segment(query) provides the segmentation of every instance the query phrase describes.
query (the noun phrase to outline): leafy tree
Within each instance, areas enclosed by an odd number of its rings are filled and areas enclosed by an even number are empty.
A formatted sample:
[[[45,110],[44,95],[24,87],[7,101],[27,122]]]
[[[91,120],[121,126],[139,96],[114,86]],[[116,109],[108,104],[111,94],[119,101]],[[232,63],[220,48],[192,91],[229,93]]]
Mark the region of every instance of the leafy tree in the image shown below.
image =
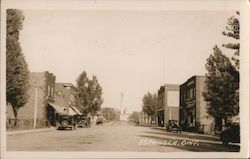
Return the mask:
[[[102,88],[98,82],[98,81],[96,76],[93,76],[91,81],[90,79],[89,81],[88,88],[88,92],[90,99],[89,111],[88,112],[92,115],[93,115],[98,111],[99,111],[103,102],[102,95]]]
[[[236,16],[233,16],[229,18],[227,23],[226,30],[227,31],[223,31],[222,34],[228,37],[230,37],[234,39],[235,41],[233,43],[223,44],[223,47],[230,49],[235,50],[234,57],[233,55],[232,59],[235,63],[235,67],[236,67],[238,71],[239,67],[239,61],[240,45],[239,41],[240,37],[240,24],[239,17],[240,13],[238,12],[236,12]]]
[[[221,125],[222,118],[227,126],[228,120],[229,118],[234,116],[239,113],[239,108],[235,99],[235,93],[237,90],[237,85],[238,77],[237,75],[238,73],[236,69],[232,64],[229,58],[225,56],[217,46],[213,47],[213,52],[207,60],[206,68],[208,72],[205,77],[207,77],[205,82],[206,86],[204,91],[203,94],[205,101],[207,101],[208,105],[207,110],[208,114],[209,114],[214,117],[216,121],[216,125],[221,129],[222,125],[222,123]]]
[[[94,115],[99,109],[100,111],[100,107],[103,102],[102,95],[102,89],[98,82],[97,78],[94,76],[93,76],[91,81],[87,76],[87,74],[84,70],[83,72],[77,79],[77,85],[75,88],[75,103],[76,105],[84,115],[88,115],[89,114]]]
[[[149,116],[151,117],[156,116],[157,110],[157,96],[156,94],[152,94],[148,92],[148,93],[144,95],[143,100],[143,105],[142,109],[144,113],[145,113]]]
[[[18,111],[20,107],[24,106],[27,102],[29,97],[27,92],[29,85],[29,73],[28,66],[22,53],[22,51],[19,40],[20,30],[21,30],[23,26],[24,16],[21,10],[13,9],[8,9],[7,12],[7,19],[6,26],[7,24],[6,37],[6,89],[7,103],[11,105],[12,106],[15,117],[17,120]],[[15,120],[15,127],[16,125],[17,124]]]
[[[101,109],[103,110],[101,111],[103,116],[104,116],[106,120],[118,120],[118,110],[117,112],[114,108],[106,107]]]
[[[134,123],[139,124],[139,122],[140,112],[133,111],[131,115],[129,116],[129,120]]]
[[[234,51],[234,55],[231,59],[234,61],[234,65],[237,71],[238,72],[234,74],[236,80],[238,81],[234,84],[236,85],[235,90],[236,88],[234,99],[237,105],[238,108],[239,106],[239,74],[240,62],[239,64],[240,44],[239,42],[240,38],[240,24],[239,17],[240,13],[238,12],[236,12],[236,15],[229,18],[228,21],[226,28],[226,31],[223,31],[222,34],[228,37],[233,38],[233,42],[231,42],[227,44],[223,44],[222,46],[229,49]]]

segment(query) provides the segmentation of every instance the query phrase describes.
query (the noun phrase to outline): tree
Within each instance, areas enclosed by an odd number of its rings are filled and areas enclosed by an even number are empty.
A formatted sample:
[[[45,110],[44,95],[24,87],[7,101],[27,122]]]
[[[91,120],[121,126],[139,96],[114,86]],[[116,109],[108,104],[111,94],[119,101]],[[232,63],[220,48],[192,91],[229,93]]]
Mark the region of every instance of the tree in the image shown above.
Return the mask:
[[[75,103],[76,105],[84,115],[88,115],[89,114],[94,115],[99,109],[100,111],[100,107],[103,102],[102,95],[102,89],[98,82],[97,78],[94,76],[93,76],[91,81],[87,76],[87,75],[86,71],[83,71],[77,79],[77,85],[75,88]]]
[[[102,88],[98,82],[98,81],[96,76],[94,76],[93,75],[92,80],[89,80],[88,89],[88,91],[90,99],[89,112],[91,115],[95,115],[95,114],[99,109],[100,111],[101,106],[103,102],[102,95]]]
[[[225,56],[217,46],[213,47],[213,52],[207,60],[206,69],[208,72],[206,75],[205,86],[206,84],[205,90],[203,93],[204,100],[207,101],[208,106],[207,109],[208,114],[214,117],[216,121],[216,126],[218,126],[220,130],[222,126],[221,120],[222,122],[222,118],[227,126],[228,120],[229,118],[235,116],[239,111],[239,105],[238,107],[237,102],[235,99],[235,94],[237,90],[238,85],[237,87],[238,75],[237,77],[238,72],[234,66],[232,64],[229,58]]]
[[[228,31],[223,31],[222,34],[228,37],[234,38],[235,42],[226,44],[223,44],[222,46],[229,49],[235,50],[234,56],[232,58],[235,64],[235,68],[236,67],[238,71],[240,66],[239,63],[240,44],[239,42],[240,36],[240,22],[238,18],[240,14],[239,12],[236,12],[236,16],[233,16],[229,18],[227,23],[226,30]]]
[[[117,112],[114,108],[106,107],[104,108],[102,108],[102,114],[106,120],[111,120],[111,121],[119,119],[118,118],[118,112],[117,114],[118,110]]]
[[[234,51],[234,56],[231,58],[234,62],[234,67],[235,67],[237,71],[238,72],[234,74],[236,79],[238,80],[235,84],[236,85],[235,90],[236,88],[234,99],[236,101],[237,107],[239,107],[239,74],[240,62],[239,64],[240,44],[239,42],[240,38],[240,24],[239,17],[240,13],[238,12],[236,12],[236,15],[229,18],[228,21],[226,28],[227,31],[223,31],[222,34],[228,37],[233,38],[234,42],[229,43],[227,44],[223,44],[222,46],[229,49]]]
[[[17,119],[18,111],[20,107],[24,106],[27,102],[29,97],[27,92],[29,87],[29,73],[28,66],[22,53],[22,50],[20,45],[19,38],[20,30],[21,30],[23,26],[24,16],[21,10],[13,9],[8,9],[7,12],[7,19],[6,23],[7,27],[6,34],[6,89],[7,103],[11,105],[12,106],[15,118],[16,119]],[[16,120],[15,121],[14,125],[16,126]]]
[[[156,94],[152,94],[148,92],[148,93],[144,95],[143,100],[143,106],[142,108],[143,112],[147,114],[147,115],[151,117],[155,117],[157,112],[157,96]]]
[[[130,121],[136,124],[139,124],[140,112],[133,111],[131,115],[129,117],[129,121]]]

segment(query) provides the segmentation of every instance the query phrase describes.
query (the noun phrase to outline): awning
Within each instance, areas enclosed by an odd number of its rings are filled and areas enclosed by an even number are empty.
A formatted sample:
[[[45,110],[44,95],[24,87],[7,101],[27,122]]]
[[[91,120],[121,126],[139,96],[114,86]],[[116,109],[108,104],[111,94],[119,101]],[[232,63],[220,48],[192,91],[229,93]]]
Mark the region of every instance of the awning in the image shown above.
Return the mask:
[[[67,115],[68,114],[66,110],[65,110],[61,107],[54,104],[55,103],[50,103],[50,101],[48,104],[55,109],[56,112],[62,115]]]
[[[69,107],[69,115],[73,115],[71,116],[76,115],[77,115],[77,114],[73,108],[71,107]]]
[[[68,107],[71,108],[76,114],[73,115],[81,115],[83,114],[79,111],[80,110],[73,106]]]

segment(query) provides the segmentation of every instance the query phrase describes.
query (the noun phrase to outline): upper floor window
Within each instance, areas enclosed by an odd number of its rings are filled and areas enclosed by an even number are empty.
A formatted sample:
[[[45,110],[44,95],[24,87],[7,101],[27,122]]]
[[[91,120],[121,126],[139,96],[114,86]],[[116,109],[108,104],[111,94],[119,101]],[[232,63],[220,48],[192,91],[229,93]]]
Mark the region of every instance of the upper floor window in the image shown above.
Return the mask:
[[[195,94],[195,88],[191,88],[187,90],[187,94],[186,99],[190,99],[194,98]]]
[[[50,89],[50,85],[48,85],[48,89],[47,92],[48,96],[52,95],[49,93],[51,93]]]
[[[54,97],[54,89],[55,88],[51,87],[51,96]]]

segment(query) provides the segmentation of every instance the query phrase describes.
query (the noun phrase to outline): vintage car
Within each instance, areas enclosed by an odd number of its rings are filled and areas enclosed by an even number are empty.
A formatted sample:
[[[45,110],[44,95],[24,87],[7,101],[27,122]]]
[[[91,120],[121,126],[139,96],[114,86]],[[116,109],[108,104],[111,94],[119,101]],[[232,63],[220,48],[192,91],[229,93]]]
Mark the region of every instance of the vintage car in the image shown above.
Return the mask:
[[[57,121],[57,126],[58,130],[66,129],[70,128],[72,130],[76,130],[76,127],[77,123],[74,117],[75,116],[67,115],[60,115],[58,120]]]
[[[100,115],[98,117],[97,115],[96,125],[104,123],[103,122],[103,117],[104,116]]]
[[[179,122],[175,120],[169,120],[169,122],[167,126],[167,131],[170,132],[174,131],[182,133],[181,132],[181,127],[179,127],[177,123]]]
[[[234,143],[240,143],[240,127],[238,123],[234,123],[232,124],[227,128],[220,133],[220,140],[221,140],[223,144],[227,145],[229,142]]]
[[[77,127],[85,127],[90,128],[91,127],[90,118],[91,117],[87,117],[83,115],[77,115]]]

